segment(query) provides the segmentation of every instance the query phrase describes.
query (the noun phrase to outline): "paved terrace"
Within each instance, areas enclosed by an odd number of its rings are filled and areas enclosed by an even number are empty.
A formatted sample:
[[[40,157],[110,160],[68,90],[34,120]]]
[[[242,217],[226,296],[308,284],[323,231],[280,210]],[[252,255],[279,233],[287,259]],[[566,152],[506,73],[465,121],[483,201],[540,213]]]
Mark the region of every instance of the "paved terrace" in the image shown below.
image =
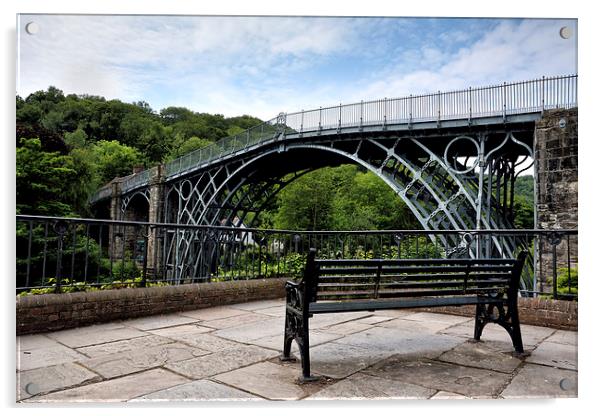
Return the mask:
[[[500,326],[487,325],[480,343],[470,342],[473,329],[473,319],[449,315],[399,310],[318,315],[310,320],[312,372],[326,377],[318,383],[299,384],[300,363],[281,363],[278,358],[283,340],[284,300],[268,300],[118,322],[17,338],[17,400],[21,402],[119,402],[225,400],[291,400],[417,398],[422,399],[558,397],[577,397],[577,333],[527,325],[522,326],[525,348],[532,354],[524,360],[511,357],[512,345],[509,337]]]

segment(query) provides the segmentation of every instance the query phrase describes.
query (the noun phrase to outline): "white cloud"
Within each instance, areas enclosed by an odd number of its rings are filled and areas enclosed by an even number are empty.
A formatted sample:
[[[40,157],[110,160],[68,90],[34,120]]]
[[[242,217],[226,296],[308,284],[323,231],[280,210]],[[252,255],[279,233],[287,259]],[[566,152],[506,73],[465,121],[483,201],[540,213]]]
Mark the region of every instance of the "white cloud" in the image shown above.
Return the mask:
[[[419,93],[451,90],[461,88],[537,78],[548,75],[559,75],[576,73],[577,52],[575,39],[565,40],[559,36],[559,31],[562,26],[574,26],[574,21],[542,20],[525,20],[519,23],[515,21],[503,21],[479,40],[473,44],[461,49],[452,55],[430,48],[424,49],[417,59],[422,61],[421,68],[407,73],[402,62],[385,74],[380,75],[381,80],[374,81],[360,91],[364,98],[377,98],[399,96]]]
[[[147,100],[156,110],[173,104],[229,116],[247,113],[267,119],[282,111],[292,111],[361,100],[467,87],[544,75],[576,72],[576,39],[562,40],[558,34],[561,25],[575,26],[573,21],[543,20],[503,21],[472,43],[466,43],[464,49],[450,50],[450,45],[475,39],[473,25],[429,35],[420,43],[420,32],[413,32],[411,42],[404,40],[408,20],[398,19],[265,18],[104,16],[21,15],[23,23],[34,20],[40,25],[39,34],[32,36],[25,34],[22,24],[19,35],[20,65],[18,92],[22,97],[53,84],[67,93],[88,93],[128,101]],[[348,80],[337,77],[340,68],[331,68],[340,57],[364,66],[364,70]],[[310,75],[317,68],[322,72]]]

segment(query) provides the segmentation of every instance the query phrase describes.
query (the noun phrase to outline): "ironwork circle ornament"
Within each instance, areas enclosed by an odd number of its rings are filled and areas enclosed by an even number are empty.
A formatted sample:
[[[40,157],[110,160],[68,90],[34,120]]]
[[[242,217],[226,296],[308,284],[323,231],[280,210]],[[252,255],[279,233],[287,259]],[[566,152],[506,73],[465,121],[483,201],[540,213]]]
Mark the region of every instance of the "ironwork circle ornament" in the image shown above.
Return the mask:
[[[53,228],[56,233],[61,236],[68,232],[69,226],[69,225],[66,221],[62,220],[59,220],[54,223]]]
[[[455,138],[449,142],[446,146],[444,154],[444,161],[447,168],[454,173],[459,174],[464,174],[469,172],[475,169],[479,162],[479,158],[478,158],[480,151],[479,143],[475,139],[471,137],[462,135]],[[460,140],[468,140],[472,142],[476,148],[477,152],[473,165],[464,170],[458,170],[451,166],[448,159],[448,154],[449,150],[454,143]]]

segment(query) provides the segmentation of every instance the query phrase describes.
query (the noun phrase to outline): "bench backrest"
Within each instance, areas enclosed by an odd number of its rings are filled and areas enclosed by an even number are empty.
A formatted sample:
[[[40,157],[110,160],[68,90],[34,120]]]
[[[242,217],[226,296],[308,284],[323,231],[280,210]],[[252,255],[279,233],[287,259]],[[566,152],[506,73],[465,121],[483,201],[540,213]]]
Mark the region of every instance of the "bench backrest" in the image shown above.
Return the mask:
[[[376,299],[410,297],[432,297],[468,295],[483,295],[493,293],[505,294],[511,291],[516,292],[527,252],[521,252],[516,259],[388,259],[316,260],[314,249],[309,254],[304,277],[305,283],[308,288],[308,301],[342,301],[356,299]]]

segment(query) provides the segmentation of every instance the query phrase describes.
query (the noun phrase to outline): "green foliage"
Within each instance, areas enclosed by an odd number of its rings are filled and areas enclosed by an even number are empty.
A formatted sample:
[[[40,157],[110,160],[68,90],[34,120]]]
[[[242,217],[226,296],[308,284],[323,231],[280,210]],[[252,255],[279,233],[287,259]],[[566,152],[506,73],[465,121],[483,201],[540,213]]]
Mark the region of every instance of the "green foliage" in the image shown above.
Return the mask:
[[[557,290],[559,294],[569,294],[578,295],[578,268],[576,267],[570,269],[570,279],[569,276],[569,269],[565,267],[566,268],[559,268],[557,276]],[[548,283],[551,284],[553,283],[553,277],[548,278]]]
[[[77,179],[71,181],[55,170],[50,170],[51,178],[42,181],[52,190],[57,178],[72,186],[67,192],[44,192],[33,201],[25,196],[33,187],[24,188],[17,201],[19,213],[28,213],[60,215],[70,212],[80,215],[88,215],[87,199],[91,192],[115,177],[131,174],[133,165],[151,165],[170,160],[212,143],[231,134],[259,124],[261,120],[248,116],[228,118],[218,114],[199,113],[180,107],[168,107],[157,113],[144,101],[129,104],[116,100],[107,100],[102,97],[72,94],[65,96],[61,90],[51,86],[45,91],[37,91],[26,98],[16,97],[17,134],[17,148],[23,147],[21,139],[39,138],[42,147],[32,150],[31,145],[17,157],[18,181],[18,193],[28,174],[32,175],[45,165],[76,172]],[[40,184],[40,180],[34,178],[34,184]],[[61,159],[54,152],[66,157]],[[38,205],[32,202],[41,202],[39,211]]]
[[[178,135],[174,141],[172,149],[168,155],[165,161],[169,161],[180,157],[195,150],[211,145],[213,142],[209,141],[211,140],[204,139],[194,136],[187,139],[183,139],[182,135]]]
[[[31,139],[21,139],[21,147],[16,149],[16,206],[18,214],[35,214],[55,216],[67,216],[72,215],[73,193],[70,184],[76,180],[78,173],[72,157],[63,155],[58,152],[46,152],[42,150],[41,141],[36,138]]]
[[[117,140],[109,141],[102,140],[92,145],[88,150],[89,159],[94,166],[95,172],[99,184],[104,184],[117,177],[125,176],[131,174],[134,166],[142,164],[143,158],[141,153],[137,149],[121,144]]]
[[[524,176],[520,176],[516,179],[514,193],[514,224],[515,228],[530,229],[534,228],[534,180],[532,175],[525,175]]]
[[[282,190],[278,196],[278,203],[271,217],[266,222],[272,220],[274,227],[284,229],[317,230],[400,229],[421,228],[413,215],[405,205],[383,181],[370,172],[363,172],[355,165],[343,165],[335,168],[324,168],[307,174],[296,180]]]

